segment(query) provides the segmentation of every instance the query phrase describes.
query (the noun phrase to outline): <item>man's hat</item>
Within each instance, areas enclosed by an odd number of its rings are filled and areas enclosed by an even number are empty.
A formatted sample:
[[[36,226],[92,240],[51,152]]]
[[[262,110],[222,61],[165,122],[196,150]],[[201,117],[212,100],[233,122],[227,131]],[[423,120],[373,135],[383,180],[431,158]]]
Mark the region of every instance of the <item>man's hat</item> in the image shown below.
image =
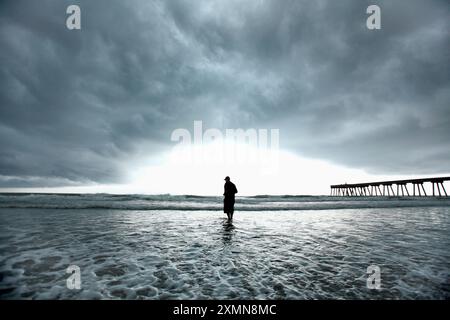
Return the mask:
[[[224,180],[230,180],[230,177],[228,176],[226,176]]]

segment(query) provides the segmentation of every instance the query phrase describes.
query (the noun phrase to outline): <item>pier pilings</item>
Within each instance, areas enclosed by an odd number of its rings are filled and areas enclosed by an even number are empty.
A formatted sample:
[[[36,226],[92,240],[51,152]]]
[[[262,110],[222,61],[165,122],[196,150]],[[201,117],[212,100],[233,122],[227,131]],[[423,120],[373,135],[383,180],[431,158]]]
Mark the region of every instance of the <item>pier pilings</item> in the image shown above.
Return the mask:
[[[433,178],[426,178],[402,180],[385,181],[351,184],[331,185],[331,196],[380,196],[426,196],[439,197],[448,196],[444,185],[444,181],[449,181],[450,177],[435,177]],[[431,193],[427,194],[423,183],[431,183]]]

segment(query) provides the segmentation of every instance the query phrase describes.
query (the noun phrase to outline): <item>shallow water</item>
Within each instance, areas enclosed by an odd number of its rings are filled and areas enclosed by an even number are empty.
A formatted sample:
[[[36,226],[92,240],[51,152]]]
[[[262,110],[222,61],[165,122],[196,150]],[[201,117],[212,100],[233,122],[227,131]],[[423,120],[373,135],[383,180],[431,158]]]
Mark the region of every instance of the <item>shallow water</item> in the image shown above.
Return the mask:
[[[237,212],[232,224],[226,223],[224,214],[216,211],[163,211],[47,209],[0,209],[0,298],[69,299],[274,299],[442,299],[450,298],[450,209],[442,207],[417,207],[413,208],[397,208],[285,211],[253,211]],[[66,267],[77,264],[81,270],[81,290],[69,290],[66,286]],[[381,290],[371,290],[366,287],[368,265],[378,265],[381,269]]]

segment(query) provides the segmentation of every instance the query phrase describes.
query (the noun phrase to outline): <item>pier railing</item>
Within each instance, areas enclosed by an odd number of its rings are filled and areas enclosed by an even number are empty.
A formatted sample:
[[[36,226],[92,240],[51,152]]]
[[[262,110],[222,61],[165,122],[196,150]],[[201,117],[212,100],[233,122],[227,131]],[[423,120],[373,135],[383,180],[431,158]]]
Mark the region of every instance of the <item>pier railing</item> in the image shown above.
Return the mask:
[[[416,196],[416,189],[418,196],[448,196],[444,186],[444,181],[449,181],[450,177],[435,177],[433,178],[427,178],[403,180],[387,181],[352,184],[331,185],[331,196]],[[432,194],[428,195],[427,194],[424,187],[424,183],[432,183]],[[412,184],[412,190],[408,190],[408,185]]]

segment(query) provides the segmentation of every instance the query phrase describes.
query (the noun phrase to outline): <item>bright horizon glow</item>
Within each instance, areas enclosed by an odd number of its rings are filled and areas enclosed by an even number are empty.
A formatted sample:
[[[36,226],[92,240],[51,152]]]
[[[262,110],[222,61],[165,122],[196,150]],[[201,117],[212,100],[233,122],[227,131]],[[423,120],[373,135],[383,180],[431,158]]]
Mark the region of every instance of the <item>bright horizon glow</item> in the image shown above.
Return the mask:
[[[240,154],[245,154],[244,160],[253,159],[253,161],[240,161],[236,158],[232,161],[226,161],[222,158],[215,156],[222,145],[215,143],[189,147],[181,151],[175,148],[169,153],[164,155],[158,165],[146,165],[145,161],[129,166],[135,169],[130,172],[126,183],[113,185],[96,185],[53,188],[2,188],[0,192],[39,192],[72,193],[102,193],[125,194],[171,194],[175,195],[186,194],[212,196],[220,196],[223,192],[224,176],[230,176],[232,181],[237,185],[239,196],[246,196],[266,194],[271,195],[330,195],[330,185],[335,184],[352,183],[428,177],[433,175],[372,175],[360,169],[347,168],[321,160],[305,158],[287,151],[280,150],[276,153],[278,157],[274,159],[274,151],[269,149],[258,149],[246,144],[226,144],[226,148],[236,148]],[[193,162],[185,155],[196,154]]]

